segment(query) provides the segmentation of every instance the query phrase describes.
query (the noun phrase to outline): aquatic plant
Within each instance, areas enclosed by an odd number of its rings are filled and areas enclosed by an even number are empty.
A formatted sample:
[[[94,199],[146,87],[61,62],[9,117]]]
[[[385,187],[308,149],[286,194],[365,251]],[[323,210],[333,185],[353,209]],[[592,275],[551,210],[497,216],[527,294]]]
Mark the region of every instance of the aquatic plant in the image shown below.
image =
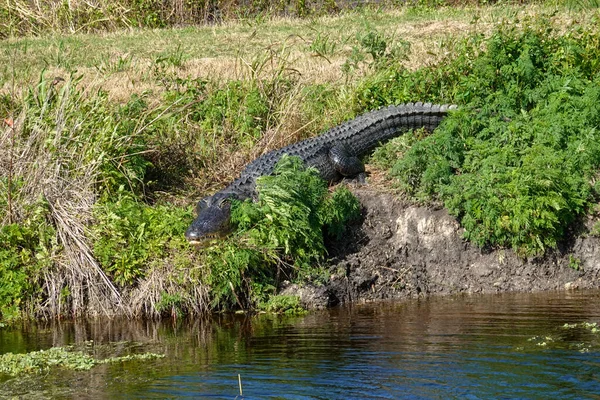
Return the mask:
[[[0,373],[15,376],[23,374],[35,374],[44,373],[55,368],[63,368],[73,370],[82,371],[89,370],[95,366],[101,364],[124,362],[135,360],[146,360],[166,357],[164,355],[152,353],[132,354],[124,356],[112,357],[105,359],[97,359],[81,351],[75,351],[70,347],[53,347],[49,349],[36,351],[23,354],[19,354],[7,353],[0,355]]]

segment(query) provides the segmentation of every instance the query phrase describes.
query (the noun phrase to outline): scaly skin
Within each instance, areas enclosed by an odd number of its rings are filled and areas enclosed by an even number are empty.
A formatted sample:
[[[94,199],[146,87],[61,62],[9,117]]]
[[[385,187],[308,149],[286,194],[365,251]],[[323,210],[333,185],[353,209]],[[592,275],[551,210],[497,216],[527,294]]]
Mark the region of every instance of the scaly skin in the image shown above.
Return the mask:
[[[364,166],[358,158],[381,144],[409,130],[423,128],[433,132],[450,110],[455,109],[456,105],[440,105],[424,104],[419,102],[387,107],[366,113],[352,120],[331,129],[319,136],[307,139],[267,153],[253,161],[242,171],[241,176],[224,189],[211,196],[203,198],[197,205],[198,216],[187,230],[185,236],[191,244],[203,244],[209,240],[229,234],[230,205],[228,199],[234,198],[240,200],[255,197],[256,178],[271,174],[279,159],[285,154],[300,157],[306,166],[317,168],[322,178],[330,182],[336,182],[345,177],[361,176],[364,172]]]

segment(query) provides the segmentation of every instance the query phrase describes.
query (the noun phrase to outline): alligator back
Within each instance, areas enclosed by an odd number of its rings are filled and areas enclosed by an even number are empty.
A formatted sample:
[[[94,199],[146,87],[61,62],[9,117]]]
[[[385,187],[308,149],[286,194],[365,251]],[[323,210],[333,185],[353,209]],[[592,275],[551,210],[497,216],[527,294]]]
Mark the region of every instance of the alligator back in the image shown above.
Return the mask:
[[[436,128],[447,114],[448,110],[456,109],[456,105],[441,105],[425,104],[418,102],[386,107],[362,115],[345,123],[330,129],[321,135],[301,141],[267,153],[252,161],[242,172],[240,177],[222,191],[241,199],[253,196],[256,177],[271,174],[278,160],[285,154],[300,157],[306,165],[317,168],[324,179],[331,181],[339,178],[339,174],[334,171],[329,160],[329,152],[332,147],[342,145],[346,148],[351,156],[362,156],[379,145],[409,130],[423,128],[432,131]]]

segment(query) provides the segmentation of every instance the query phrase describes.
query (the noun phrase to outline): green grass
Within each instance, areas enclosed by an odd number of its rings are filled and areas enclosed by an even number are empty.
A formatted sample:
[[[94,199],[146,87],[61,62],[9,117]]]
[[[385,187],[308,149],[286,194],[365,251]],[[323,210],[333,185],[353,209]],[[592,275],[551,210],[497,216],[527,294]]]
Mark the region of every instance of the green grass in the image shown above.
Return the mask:
[[[316,52],[310,49],[313,43],[325,37],[337,47],[329,59],[333,61],[347,59],[357,41],[357,33],[374,31],[383,32],[390,38],[429,43],[441,40],[450,34],[456,34],[462,27],[442,27],[432,30],[428,29],[430,24],[448,22],[468,25],[477,17],[479,28],[473,24],[472,29],[482,29],[509,15],[528,11],[514,6],[504,6],[490,9],[421,8],[416,13],[409,8],[391,12],[366,9],[361,12],[348,11],[335,18],[321,17],[310,19],[276,19],[271,22],[230,23],[207,27],[190,27],[175,29],[136,29],[99,34],[49,35],[37,37],[13,38],[0,42],[0,75],[7,79],[11,77],[13,67],[17,81],[36,78],[42,69],[65,71],[88,69],[92,72],[118,62],[121,57],[128,57],[131,61],[123,71],[145,80],[153,79],[143,73],[146,66],[167,55],[182,52],[189,68],[193,68],[194,61],[206,58],[230,59],[234,60],[240,57],[248,59],[270,47],[277,47],[285,44],[301,54],[302,58],[312,57]]]

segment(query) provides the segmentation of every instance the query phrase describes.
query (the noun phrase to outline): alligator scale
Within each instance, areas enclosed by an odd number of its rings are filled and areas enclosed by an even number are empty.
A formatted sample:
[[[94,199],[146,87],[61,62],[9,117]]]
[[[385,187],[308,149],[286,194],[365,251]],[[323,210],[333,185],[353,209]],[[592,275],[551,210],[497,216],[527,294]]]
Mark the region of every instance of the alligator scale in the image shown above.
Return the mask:
[[[442,105],[424,104],[419,102],[387,107],[369,112],[327,131],[321,135],[298,142],[265,154],[254,160],[242,171],[241,176],[224,189],[199,201],[197,208],[198,215],[186,232],[186,238],[193,244],[201,244],[208,240],[224,236],[229,233],[230,207],[230,198],[241,200],[256,196],[256,179],[261,176],[271,174],[279,159],[285,154],[301,158],[306,166],[317,168],[322,178],[330,182],[336,182],[345,177],[355,177],[364,173],[364,166],[358,157],[362,156],[382,143],[409,130],[423,128],[432,131],[439,125],[449,110],[455,109],[456,105]]]

